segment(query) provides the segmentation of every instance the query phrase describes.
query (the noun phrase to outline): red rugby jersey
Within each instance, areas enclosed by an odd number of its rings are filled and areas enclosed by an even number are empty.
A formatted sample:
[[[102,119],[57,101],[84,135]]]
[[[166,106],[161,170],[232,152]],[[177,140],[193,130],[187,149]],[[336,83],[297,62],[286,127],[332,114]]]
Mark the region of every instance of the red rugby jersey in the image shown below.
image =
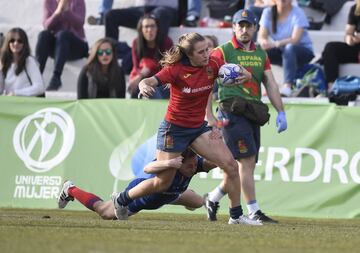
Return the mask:
[[[183,62],[179,62],[164,68],[159,72],[155,76],[159,79],[162,84],[170,83],[170,99],[165,117],[165,120],[181,127],[194,128],[200,127],[203,123],[205,115],[208,96],[212,91],[214,82],[217,77],[220,66],[224,64],[221,59],[210,57],[209,62],[206,66],[200,67],[195,67]]]

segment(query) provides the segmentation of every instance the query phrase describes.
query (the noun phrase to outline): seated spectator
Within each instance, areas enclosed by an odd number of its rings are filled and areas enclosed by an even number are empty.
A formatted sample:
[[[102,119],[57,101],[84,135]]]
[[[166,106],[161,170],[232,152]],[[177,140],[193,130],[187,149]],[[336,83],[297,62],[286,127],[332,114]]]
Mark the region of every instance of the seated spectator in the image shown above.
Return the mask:
[[[54,70],[49,84],[46,90],[57,90],[62,86],[61,75],[66,61],[80,59],[88,55],[88,45],[85,38],[85,33],[83,28],[85,16],[85,0],[44,0],[43,11],[44,11],[43,22],[45,30],[40,32],[36,46],[36,57],[40,65],[40,70],[43,74],[47,59],[50,56],[54,58]]]
[[[339,76],[339,65],[346,63],[360,63],[360,0],[356,0],[356,4],[352,6],[349,12],[347,24],[345,28],[346,35],[345,36],[345,42],[331,42],[327,43],[323,52],[321,61],[324,65],[324,70],[326,79],[328,83],[328,89],[330,89],[333,83]]]
[[[81,71],[78,80],[78,99],[89,98],[125,98],[125,94],[126,84],[123,70],[118,64],[116,53],[116,49],[112,39],[104,38],[97,41],[92,47],[86,64]]]
[[[259,20],[260,20],[262,13],[264,9],[265,8],[273,5],[274,3],[274,1],[272,0],[251,0],[248,5],[248,9],[254,13],[258,19]]]
[[[1,49],[0,64],[0,93],[9,96],[35,96],[42,95],[45,89],[40,71],[36,61],[30,54],[30,48],[27,35],[26,35],[25,31],[20,28],[12,28],[6,35]]]
[[[185,26],[190,27],[196,27],[201,14],[202,2],[202,0],[187,0],[187,11],[186,18],[184,24]]]
[[[91,25],[104,25],[105,21],[105,16],[112,8],[113,4],[113,0],[101,0],[99,6],[99,17],[95,17],[91,15],[87,18],[88,23]]]
[[[307,29],[309,25],[308,21],[302,9],[298,6],[292,5],[292,0],[275,0],[275,6],[265,8],[261,17],[258,42],[263,49],[267,51],[269,57],[272,64],[283,65],[284,71],[284,83],[280,90],[281,94],[284,96],[290,96],[292,91],[291,89],[295,83],[295,78],[297,70],[311,61],[314,56],[312,44]]]
[[[138,84],[143,79],[151,76],[158,72],[160,68],[159,63],[163,53],[168,50],[174,45],[172,41],[167,35],[164,40],[160,35],[159,21],[153,14],[146,14],[140,18],[137,28],[137,37],[132,44],[132,57],[133,67],[131,73],[130,73],[128,90],[132,98],[137,98],[139,91]],[[151,98],[169,98],[169,89],[163,89],[163,86],[158,87],[156,95]]]
[[[122,26],[130,28],[136,28],[139,20],[145,13],[149,13],[154,15],[159,21],[159,28],[161,37],[164,38],[168,33],[169,27],[172,25],[178,25],[178,0],[139,0],[135,2],[135,6],[133,7],[117,9],[110,10],[105,17],[105,35],[116,40],[119,40],[119,26]]]

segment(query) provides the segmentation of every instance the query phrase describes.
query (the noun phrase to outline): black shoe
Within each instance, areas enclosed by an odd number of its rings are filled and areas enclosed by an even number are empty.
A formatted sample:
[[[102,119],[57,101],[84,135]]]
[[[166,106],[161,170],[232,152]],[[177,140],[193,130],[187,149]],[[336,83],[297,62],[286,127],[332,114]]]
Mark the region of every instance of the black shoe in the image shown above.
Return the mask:
[[[187,27],[197,27],[198,19],[199,18],[193,15],[191,15],[187,17],[184,22],[184,26]]]
[[[104,25],[104,20],[103,16],[96,17],[94,16],[89,16],[87,19],[88,24],[91,25]]]
[[[257,211],[253,214],[249,215],[249,218],[253,220],[260,221],[264,223],[277,223],[279,222],[271,218],[266,215],[260,210]]]
[[[55,91],[59,89],[62,85],[60,78],[61,77],[53,76],[52,75],[51,81],[50,79],[49,85],[46,89],[46,91]]]
[[[209,221],[216,221],[217,219],[216,215],[219,207],[219,202],[213,202],[208,199],[208,194],[205,194],[204,197],[204,201],[205,207],[207,211],[207,217]]]

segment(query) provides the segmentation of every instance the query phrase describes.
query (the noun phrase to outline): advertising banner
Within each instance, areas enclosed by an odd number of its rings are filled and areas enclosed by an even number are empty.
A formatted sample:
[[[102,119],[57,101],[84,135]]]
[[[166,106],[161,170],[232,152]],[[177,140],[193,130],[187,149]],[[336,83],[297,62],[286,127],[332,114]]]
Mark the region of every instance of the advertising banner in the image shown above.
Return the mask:
[[[1,166],[0,189],[0,207],[39,208],[57,208],[56,200],[64,180],[69,179],[81,188],[107,200],[113,191],[122,191],[133,178],[147,176],[142,170],[144,165],[154,158],[156,147],[156,136],[157,128],[166,111],[167,101],[151,100],[135,100],[105,99],[70,101],[15,97],[0,97],[0,156]],[[289,104],[285,106],[288,123],[288,130],[278,135],[275,125],[276,113],[271,107],[271,118],[269,123],[262,127],[260,156],[255,173],[257,199],[262,209],[271,215],[286,216],[337,218],[349,218],[360,217],[360,137],[358,133],[360,124],[360,107],[340,107],[333,105]],[[189,187],[202,195],[217,186],[223,177],[222,171],[217,168],[208,173],[201,173],[193,178]],[[181,206],[164,206],[160,211],[171,212],[189,212]],[[221,202],[220,213],[228,213],[226,196]],[[82,210],[84,207],[74,202],[69,205],[70,209]],[[203,209],[195,212],[204,213]]]

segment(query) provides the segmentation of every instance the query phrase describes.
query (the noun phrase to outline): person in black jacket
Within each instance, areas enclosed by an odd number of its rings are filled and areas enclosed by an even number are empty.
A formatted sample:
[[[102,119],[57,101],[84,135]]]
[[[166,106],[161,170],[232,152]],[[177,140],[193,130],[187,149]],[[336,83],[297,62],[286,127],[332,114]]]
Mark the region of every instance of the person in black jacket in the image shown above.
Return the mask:
[[[345,37],[344,42],[333,41],[326,44],[323,52],[322,53],[322,59],[320,62],[324,64],[324,69],[326,80],[328,84],[328,90],[330,90],[334,81],[339,77],[339,65],[346,63],[360,63],[360,0],[356,0],[356,4],[352,6],[349,12],[348,19],[345,29]]]
[[[102,38],[96,42],[92,48],[86,64],[81,71],[78,80],[78,99],[89,98],[125,98],[126,84],[123,69],[118,65],[115,46],[112,39],[106,38]]]

